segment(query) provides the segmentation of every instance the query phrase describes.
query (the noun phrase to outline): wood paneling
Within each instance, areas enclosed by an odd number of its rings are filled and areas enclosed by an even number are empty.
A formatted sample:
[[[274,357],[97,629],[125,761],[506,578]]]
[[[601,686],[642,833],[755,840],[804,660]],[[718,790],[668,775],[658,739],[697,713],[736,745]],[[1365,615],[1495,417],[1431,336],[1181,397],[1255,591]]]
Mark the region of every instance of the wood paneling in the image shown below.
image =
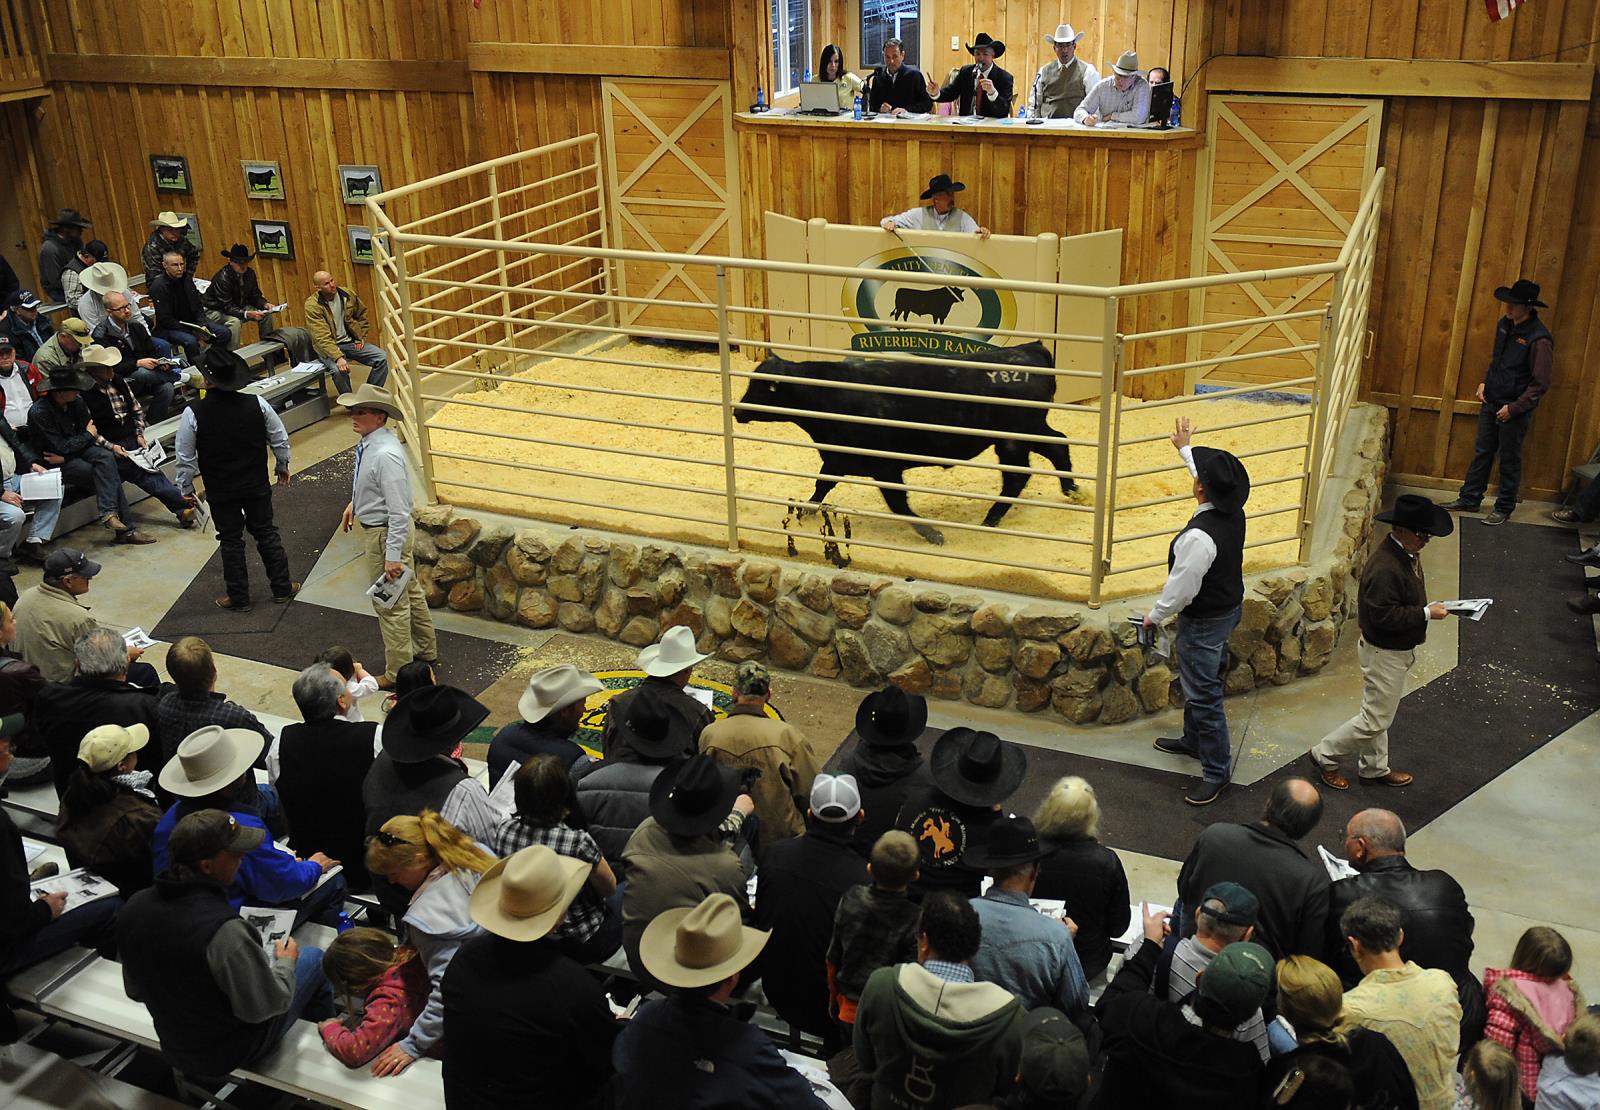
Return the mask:
[[[307,59],[262,57],[194,58],[175,70],[170,55],[142,55],[51,54],[47,60],[52,81],[173,86],[180,85],[231,88],[325,88],[334,90],[468,92],[471,79],[459,61],[398,61],[359,59]]]
[[[623,77],[694,78],[727,77],[730,65],[729,51],[724,48],[686,47],[663,50],[653,46],[609,46],[579,59],[572,58],[572,52],[557,44],[527,43],[473,42],[468,48],[468,69],[478,71],[557,74],[575,74]]]
[[[1576,62],[1474,62],[1439,60],[1224,56],[1213,60],[1206,81],[1213,91],[1274,92],[1290,85],[1321,95],[1371,96],[1377,90],[1388,96],[1417,96],[1588,101],[1593,90],[1594,64]]]

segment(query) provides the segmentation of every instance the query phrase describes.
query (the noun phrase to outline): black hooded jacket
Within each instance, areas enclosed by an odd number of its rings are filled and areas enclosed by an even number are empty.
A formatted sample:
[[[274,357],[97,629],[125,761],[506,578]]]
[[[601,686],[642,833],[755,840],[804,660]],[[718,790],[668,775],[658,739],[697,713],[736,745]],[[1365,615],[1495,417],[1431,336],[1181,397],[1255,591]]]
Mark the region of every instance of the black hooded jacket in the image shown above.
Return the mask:
[[[877,838],[895,826],[895,819],[918,771],[924,767],[924,758],[913,744],[890,747],[870,745],[858,739],[854,749],[843,760],[835,773],[854,775],[860,792],[863,821],[857,829],[853,842],[857,851],[868,857]]]

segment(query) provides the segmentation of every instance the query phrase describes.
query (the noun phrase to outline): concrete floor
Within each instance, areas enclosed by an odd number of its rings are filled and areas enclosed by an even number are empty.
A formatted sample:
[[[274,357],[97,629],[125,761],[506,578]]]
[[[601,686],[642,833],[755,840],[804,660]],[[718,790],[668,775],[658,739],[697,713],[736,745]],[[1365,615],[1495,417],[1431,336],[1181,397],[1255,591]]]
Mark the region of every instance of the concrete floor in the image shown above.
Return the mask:
[[[1552,924],[1567,936],[1577,954],[1575,974],[1590,998],[1600,997],[1600,933],[1592,919],[1594,892],[1600,885],[1600,855],[1576,849],[1572,830],[1595,827],[1593,776],[1600,750],[1599,713],[1575,727],[1417,833],[1411,841],[1410,859],[1419,867],[1444,867],[1464,885],[1478,921],[1476,967],[1506,964],[1518,934],[1532,922]],[[1351,635],[1346,637],[1328,667],[1316,676],[1229,700],[1229,717],[1241,747],[1235,778],[1249,784],[1302,755],[1323,733],[1347,717],[1359,704],[1360,676]],[[104,533],[93,527],[74,532],[67,543],[104,556],[107,568],[86,598],[99,620],[114,628],[154,627],[215,549],[214,534],[177,530],[155,503],[146,500],[134,513],[161,541],[153,546],[110,550]],[[986,726],[1017,742],[1187,773],[1181,761],[1154,751],[1149,740],[1180,720],[1177,712],[1106,728],[1076,728],[1046,714],[1028,717],[941,701],[930,706],[930,724]],[[565,660],[595,670],[631,667],[633,650],[602,639],[528,630],[457,614],[435,613],[439,627],[519,645],[525,669]],[[839,683],[780,675],[774,692],[786,715],[808,734],[823,759],[850,730],[860,693]],[[244,659],[219,657],[219,689],[259,714],[299,719],[288,690],[294,672]],[[368,613],[351,537],[334,535],[305,584],[304,599],[359,614]],[[1179,862],[1120,850],[1135,899],[1171,903]],[[294,468],[302,471],[354,442],[347,420],[332,417],[293,435]],[[1410,679],[1413,689],[1456,665],[1456,622],[1448,621],[1431,631]],[[1459,537],[1435,540],[1424,557],[1434,598],[1456,597]],[[1546,504],[1526,503],[1514,515],[1516,522],[1549,524]],[[145,657],[161,669],[167,645],[157,644]],[[26,568],[17,581],[20,590],[37,580],[37,572]],[[708,675],[727,680],[729,668],[710,664]],[[1402,739],[1396,745],[1397,765],[1404,768]],[[1479,527],[1472,518],[1458,518],[1463,528]]]

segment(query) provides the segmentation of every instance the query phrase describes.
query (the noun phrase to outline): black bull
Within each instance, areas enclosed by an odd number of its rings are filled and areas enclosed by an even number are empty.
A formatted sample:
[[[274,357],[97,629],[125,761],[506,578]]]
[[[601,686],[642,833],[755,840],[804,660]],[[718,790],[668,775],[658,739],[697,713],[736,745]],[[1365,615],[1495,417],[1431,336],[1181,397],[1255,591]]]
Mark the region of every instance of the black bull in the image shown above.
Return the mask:
[[[1030,453],[1041,454],[1057,471],[1071,471],[1070,447],[1062,433],[1047,424],[1048,409],[991,403],[987,397],[1053,401],[1056,381],[1054,374],[1028,373],[1028,367],[1052,368],[1053,360],[1042,344],[1037,341],[966,356],[964,360],[996,364],[994,371],[948,365],[938,359],[915,363],[865,360],[788,362],[771,355],[757,369],[774,379],[752,379],[734,414],[739,422],[778,421],[795,423],[810,436],[821,456],[821,469],[810,502],[820,504],[843,475],[862,476],[886,483],[903,483],[905,469],[931,464],[831,450],[830,446],[966,460],[993,446],[1002,465],[1027,466]],[[917,519],[909,506],[906,491],[885,485],[878,488],[891,511],[913,519],[913,528],[930,543],[943,543],[942,533]],[[830,388],[832,381],[966,395],[972,400]],[[939,431],[837,420],[834,414],[964,428],[970,432]],[[1002,471],[1001,498],[1020,496],[1031,476],[1021,471]],[[990,506],[983,525],[996,526],[1011,506],[1003,499]],[[803,411],[808,415],[794,416],[750,410],[746,405],[762,405]],[[1017,435],[1044,436],[1060,442],[1040,442],[1010,438]],[[1071,477],[1059,478],[1064,495],[1077,488]]]

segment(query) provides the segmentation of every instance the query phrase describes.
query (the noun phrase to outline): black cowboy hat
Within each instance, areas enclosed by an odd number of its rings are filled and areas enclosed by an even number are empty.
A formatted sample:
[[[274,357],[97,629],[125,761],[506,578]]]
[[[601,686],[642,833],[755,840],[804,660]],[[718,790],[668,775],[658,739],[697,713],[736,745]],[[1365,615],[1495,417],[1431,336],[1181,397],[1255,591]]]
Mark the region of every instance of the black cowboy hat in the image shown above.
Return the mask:
[[[1510,287],[1497,287],[1494,292],[1495,299],[1505,303],[1541,308],[1548,307],[1543,301],[1539,300],[1540,285],[1527,279],[1519,279]]]
[[[386,718],[382,732],[382,748],[396,764],[419,763],[438,755],[447,755],[459,742],[488,716],[488,709],[462,690],[445,684],[419,689],[399,699]]]
[[[1027,758],[1022,749],[990,732],[958,727],[946,731],[935,744],[930,760],[932,777],[936,786],[949,797],[959,803],[976,806],[990,806],[1000,803],[1012,794],[1026,774]]]
[[[83,216],[74,208],[61,208],[54,219],[50,223],[50,227],[67,227],[86,228],[92,226],[92,222]]]
[[[1250,493],[1250,477],[1242,462],[1229,452],[1219,449],[1197,446],[1192,451],[1198,478],[1205,489],[1210,503],[1215,509],[1224,513],[1232,513],[1241,509],[1247,501]]]
[[[1453,517],[1424,495],[1404,494],[1398,496],[1392,509],[1375,515],[1377,521],[1408,529],[1417,533],[1432,536],[1447,536],[1453,532]]]
[[[85,373],[74,368],[65,368],[49,375],[41,387],[42,391],[46,393],[75,390],[80,392],[91,391],[97,388],[97,383]]]
[[[230,261],[247,262],[255,257],[246,244],[236,243],[231,245],[227,251],[221,252],[221,256]]]
[[[856,731],[862,742],[868,746],[893,747],[915,743],[926,727],[927,715],[927,700],[919,695],[910,695],[898,686],[890,685],[865,697],[858,707],[855,720]]]
[[[968,849],[963,856],[963,862],[980,869],[992,872],[1035,862],[1053,854],[1056,848],[1041,845],[1033,822],[1026,816],[1009,814],[994,822],[989,828],[986,842]]]
[[[219,345],[213,345],[207,349],[198,362],[209,387],[224,391],[238,391],[254,379],[255,373],[247,362],[237,354]]]
[[[1006,46],[1002,40],[992,39],[988,32],[979,32],[974,41],[966,46],[969,54],[975,53],[976,48],[987,46],[992,48],[996,59],[1005,54]]]
[[[636,697],[631,699],[625,714],[619,723],[618,740],[623,746],[648,759],[664,761],[683,752],[685,746],[681,739],[673,734],[671,716],[655,701]]]
[[[741,790],[739,773],[720,765],[708,755],[700,754],[665,767],[656,777],[650,789],[649,812],[671,835],[693,837],[713,832],[725,820]]]
[[[946,174],[939,174],[930,180],[928,188],[921,195],[921,199],[930,199],[935,193],[942,192],[956,193],[964,190],[966,186],[961,182],[954,181]]]

